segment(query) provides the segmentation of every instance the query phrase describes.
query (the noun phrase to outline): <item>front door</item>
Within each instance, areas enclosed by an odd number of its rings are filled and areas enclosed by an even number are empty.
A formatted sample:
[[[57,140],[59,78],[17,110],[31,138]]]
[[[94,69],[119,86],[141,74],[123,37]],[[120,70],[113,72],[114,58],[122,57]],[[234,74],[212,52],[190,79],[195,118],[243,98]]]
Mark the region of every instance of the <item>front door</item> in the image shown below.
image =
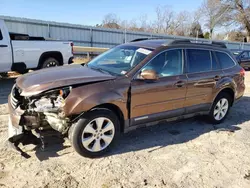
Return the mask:
[[[183,114],[185,110],[184,106],[186,91],[187,76],[183,74],[184,61],[183,50],[179,49],[174,50],[169,50],[165,51],[158,55],[143,67],[140,72],[144,70],[153,70],[157,72],[159,79],[154,81],[143,80],[138,78],[134,79],[131,84],[131,124],[134,125],[173,117],[178,116]]]

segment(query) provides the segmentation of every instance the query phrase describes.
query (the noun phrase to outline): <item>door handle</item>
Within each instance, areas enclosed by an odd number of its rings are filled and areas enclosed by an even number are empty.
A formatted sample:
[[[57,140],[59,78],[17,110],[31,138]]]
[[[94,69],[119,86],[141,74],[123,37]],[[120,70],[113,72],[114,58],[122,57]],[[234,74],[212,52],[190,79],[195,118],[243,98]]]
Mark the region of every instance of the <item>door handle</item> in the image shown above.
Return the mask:
[[[175,83],[175,86],[179,87],[183,87],[185,84],[185,82],[181,81],[177,81],[179,82]]]
[[[215,82],[216,81],[218,81],[222,78],[221,77],[217,75],[217,76],[214,77]]]
[[[0,47],[4,48],[2,47],[8,47],[8,45],[0,45]]]

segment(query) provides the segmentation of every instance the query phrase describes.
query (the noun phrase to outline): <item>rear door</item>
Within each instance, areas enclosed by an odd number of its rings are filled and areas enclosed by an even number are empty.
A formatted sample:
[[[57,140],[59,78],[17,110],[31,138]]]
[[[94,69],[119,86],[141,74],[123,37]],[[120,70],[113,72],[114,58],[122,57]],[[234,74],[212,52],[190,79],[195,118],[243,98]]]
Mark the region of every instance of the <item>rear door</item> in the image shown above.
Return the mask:
[[[5,26],[4,22],[1,19],[0,21],[0,72],[6,72],[11,70],[12,62],[12,54],[11,50],[9,34],[6,27]]]
[[[215,89],[216,83],[221,80],[222,71],[219,66],[218,62],[216,60],[214,53],[208,50],[198,49],[186,49],[187,75],[188,80],[187,87],[187,92],[185,104],[186,108],[186,114],[210,110],[209,109],[213,99],[212,97]]]

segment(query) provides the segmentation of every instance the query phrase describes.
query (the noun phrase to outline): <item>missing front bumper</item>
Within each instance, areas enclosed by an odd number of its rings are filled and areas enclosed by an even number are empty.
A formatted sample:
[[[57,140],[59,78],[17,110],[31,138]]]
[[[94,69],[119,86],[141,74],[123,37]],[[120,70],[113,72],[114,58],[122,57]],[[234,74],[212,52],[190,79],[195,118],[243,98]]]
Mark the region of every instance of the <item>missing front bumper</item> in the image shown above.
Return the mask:
[[[33,135],[31,131],[25,131],[23,127],[22,126],[18,126],[18,127],[12,125],[12,122],[10,118],[9,117],[8,130],[8,140],[9,144],[11,147],[13,149],[24,157],[26,158],[30,158],[30,155],[22,151],[22,150],[19,146],[20,143],[24,144],[22,145],[33,144],[38,145],[41,143],[39,138],[38,138],[34,135]]]
[[[18,137],[20,137],[23,133],[23,128],[22,126],[18,126],[18,127],[12,125],[12,122],[10,118],[9,117],[8,128],[8,139],[11,140],[9,139],[13,140],[13,138]]]

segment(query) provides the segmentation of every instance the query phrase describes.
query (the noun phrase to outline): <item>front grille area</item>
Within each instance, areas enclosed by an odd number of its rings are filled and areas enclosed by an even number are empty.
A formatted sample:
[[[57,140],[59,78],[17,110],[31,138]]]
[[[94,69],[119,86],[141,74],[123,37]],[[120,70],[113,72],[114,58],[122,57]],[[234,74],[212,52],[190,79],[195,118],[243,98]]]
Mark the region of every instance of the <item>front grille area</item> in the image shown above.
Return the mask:
[[[22,98],[20,95],[20,90],[15,86],[17,85],[14,85],[11,92],[11,96],[10,103],[11,101],[11,106],[15,109],[19,106]]]

